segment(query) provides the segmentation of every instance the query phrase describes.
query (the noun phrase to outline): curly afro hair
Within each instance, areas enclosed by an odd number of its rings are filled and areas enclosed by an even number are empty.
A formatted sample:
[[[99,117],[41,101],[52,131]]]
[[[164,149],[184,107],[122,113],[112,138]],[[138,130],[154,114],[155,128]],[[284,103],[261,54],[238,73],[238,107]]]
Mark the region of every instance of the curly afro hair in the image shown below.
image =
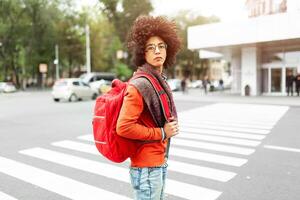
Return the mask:
[[[153,36],[157,36],[161,38],[167,45],[167,57],[164,64],[166,68],[171,66],[175,64],[176,59],[176,55],[180,49],[181,45],[181,40],[177,33],[177,28],[175,22],[167,20],[165,17],[160,16],[156,17],[150,16],[141,16],[136,19],[128,36],[128,49],[132,52],[133,56],[133,62],[135,66],[140,66],[146,63],[145,56],[145,46],[148,39]]]

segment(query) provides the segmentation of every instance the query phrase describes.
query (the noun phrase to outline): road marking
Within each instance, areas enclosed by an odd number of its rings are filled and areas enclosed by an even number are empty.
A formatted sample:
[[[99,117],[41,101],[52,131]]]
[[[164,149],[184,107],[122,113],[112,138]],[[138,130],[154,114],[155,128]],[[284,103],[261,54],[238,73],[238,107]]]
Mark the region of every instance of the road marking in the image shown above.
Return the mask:
[[[207,125],[200,123],[199,123],[196,125],[191,124],[187,123],[180,123],[180,127],[189,128],[198,128],[214,130],[232,131],[244,133],[250,133],[263,134],[267,134],[271,131],[267,130],[256,129],[246,128],[242,128],[228,127],[220,125]]]
[[[31,148],[33,149],[28,149],[20,151],[19,153],[56,163],[70,167],[93,173],[110,178],[117,179],[127,183],[128,180],[128,170],[124,170],[124,168],[104,163],[93,161],[75,156],[70,155],[54,151],[41,148]],[[223,182],[226,182],[233,178],[236,174],[231,172],[204,167],[199,166],[190,164],[182,163],[175,161],[168,161],[169,167],[168,167],[171,171],[175,171],[195,176],[206,178]],[[125,173],[115,173],[119,170],[123,171]]]
[[[229,144],[233,144],[245,146],[257,146],[262,142],[252,140],[240,139],[230,138],[219,136],[206,135],[198,134],[187,134],[189,133],[185,132],[186,128],[185,130],[181,130],[181,133],[176,136],[178,138],[185,138],[202,140],[209,141],[224,143]]]
[[[230,180],[235,177],[236,173],[231,172],[222,170],[215,169],[207,167],[198,166],[198,165],[189,164],[181,162],[170,160],[168,160],[168,169],[172,171],[177,171],[181,173],[188,174],[193,176],[197,176],[205,178],[219,181],[224,182],[226,182]]]
[[[245,155],[249,155],[255,152],[255,149],[250,148],[238,147],[234,146],[226,145],[211,143],[195,141],[187,140],[176,138],[175,137],[172,141],[172,144],[177,145],[183,146],[190,147],[205,149],[222,152],[232,153],[236,154]]]
[[[40,187],[71,199],[78,200],[86,199],[93,200],[99,200],[99,196],[102,199],[130,200],[130,198],[123,196],[107,191],[101,189],[87,184],[82,183],[72,179],[65,177],[25,164],[12,160],[0,156],[0,172]]]
[[[228,145],[217,144],[211,143],[206,142],[194,141],[189,140],[181,139],[175,137],[172,141],[172,144],[190,147],[205,149],[216,151],[232,153],[244,155],[249,155],[255,152],[255,149],[249,148],[232,146]],[[81,139],[86,141],[93,142],[94,142],[94,140],[93,135],[89,134],[87,135],[83,135],[76,138]]]
[[[185,119],[181,118],[180,121],[183,121],[187,123],[188,124],[196,126],[197,125],[201,123],[202,124],[210,125],[214,125],[219,126],[219,125],[228,127],[241,128],[248,128],[259,129],[268,130],[272,129],[273,125],[270,126],[262,125],[249,124],[237,123],[234,121],[226,122],[218,120],[219,121],[204,119],[198,120],[198,121],[194,119]],[[180,116],[180,113],[179,114]]]
[[[46,149],[37,147],[33,148],[19,151],[19,153],[30,156],[38,158],[44,160],[60,164],[66,166],[85,171],[106,177],[120,180],[124,182],[129,182],[126,180],[130,177],[128,175],[128,171],[125,173],[114,173],[116,172],[120,169],[122,172],[122,168],[116,167],[110,164],[103,163],[82,158],[75,156]]]
[[[277,122],[286,112],[290,108],[287,106],[279,106],[263,105],[241,104],[217,103],[219,104],[215,104],[194,109],[192,111],[182,112],[181,111],[179,119],[181,118],[186,120],[189,119],[193,120],[195,118],[193,116],[197,116],[197,121],[194,122],[198,123],[202,120],[207,120],[221,122],[233,122],[241,124],[247,124],[267,126],[274,126]]]
[[[217,155],[215,154],[205,153],[187,150],[182,149],[173,147],[171,147],[170,154],[170,155],[181,156],[179,157],[190,158],[196,160],[208,161],[209,162],[218,163],[233,166],[241,166],[247,162],[247,159],[238,158],[234,157]],[[65,141],[61,141],[52,143],[52,145],[64,148],[83,152],[96,155],[99,155],[99,153],[95,146],[95,145],[81,143],[68,140],[63,140]]]
[[[29,149],[20,151],[20,153],[38,158],[66,166],[74,168],[103,176],[124,182],[129,183],[128,169],[108,164],[98,162],[66,154],[57,152],[50,150],[39,148]],[[182,198],[195,199],[201,197],[201,199],[214,200],[221,194],[221,192],[193,185],[172,180],[168,180],[168,183],[166,187],[166,193],[173,195],[178,196]],[[194,191],[190,194],[187,194],[186,191]],[[184,192],[179,189],[184,187]],[[116,199],[111,197],[108,199]],[[176,162],[175,165],[179,166]]]
[[[220,181],[228,181],[230,177],[232,178],[236,175],[232,172],[231,172],[220,170],[214,171],[214,169],[212,168],[206,168],[199,166],[199,168],[196,168],[197,166],[198,165],[180,164],[180,167],[176,167],[170,166],[171,171],[176,171],[196,176],[209,178]],[[53,143],[53,145],[68,149],[70,149],[87,153],[95,155],[100,155],[100,154],[93,145],[85,144],[77,142],[69,141],[60,141],[62,142],[57,142]],[[242,164],[246,161],[247,163],[247,160],[243,159],[235,159],[234,157],[233,161],[234,166]],[[91,135],[85,135],[77,137],[84,140],[91,141]],[[216,172],[215,173],[216,176],[208,177],[207,174],[212,172]],[[179,163],[174,161],[173,164],[177,166]],[[210,155],[212,154],[205,154],[205,156]],[[224,157],[227,158],[233,158],[231,157]],[[172,146],[172,152],[174,148]],[[168,162],[172,162],[170,159]],[[195,158],[193,157],[193,159],[197,159]],[[205,170],[209,170],[209,172],[207,171]],[[223,164],[224,160],[223,163],[221,160],[222,164]],[[186,170],[189,169],[191,170]]]
[[[225,136],[241,138],[249,139],[260,140],[264,139],[267,136],[263,135],[256,134],[240,133],[226,131],[216,130],[203,129],[189,128],[184,128],[180,127],[180,131],[188,132],[190,133],[205,134],[216,135]]]
[[[179,115],[179,120],[182,121],[182,120],[194,123],[201,123],[203,120],[204,122],[207,121],[217,123],[217,124],[222,123],[236,125],[240,125],[244,126],[265,127],[268,129],[269,127],[273,127],[276,123],[276,122],[269,123],[257,121],[253,121],[253,118],[252,120],[241,118],[243,117],[237,118],[233,118],[229,117],[223,118],[217,118],[213,116],[209,117],[210,116],[199,116],[199,113],[202,113],[204,112],[200,110],[198,114],[194,113],[187,115],[187,113],[181,114],[180,112]],[[194,118],[189,117],[192,116],[195,115],[197,116],[197,120]],[[220,114],[219,112],[215,112],[214,114]]]
[[[181,149],[172,147],[170,151],[170,155],[178,156],[184,158],[188,158],[196,160],[200,160],[210,162],[227,165],[239,167],[243,165],[247,162],[247,159],[238,158],[234,157],[227,156],[223,156],[209,153],[197,152],[189,150]]]
[[[300,151],[300,149],[296,148],[291,148],[279,146],[268,145],[264,145],[264,148],[272,149],[286,151],[292,152],[296,152],[299,153]]]
[[[4,193],[0,191],[0,199],[3,200],[17,200],[17,199]]]

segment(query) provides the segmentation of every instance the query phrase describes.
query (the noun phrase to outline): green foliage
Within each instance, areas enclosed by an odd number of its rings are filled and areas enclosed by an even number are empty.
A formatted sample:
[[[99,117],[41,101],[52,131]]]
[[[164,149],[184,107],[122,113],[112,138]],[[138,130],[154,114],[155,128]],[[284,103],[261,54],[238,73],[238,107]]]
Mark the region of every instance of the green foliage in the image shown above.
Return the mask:
[[[150,0],[99,0],[99,1],[102,5],[102,10],[108,19],[113,25],[115,30],[116,35],[118,36],[121,42],[122,46],[122,50],[126,51],[127,49],[126,41],[127,39],[127,35],[134,21],[138,16],[143,15],[148,15],[153,9],[152,5]],[[129,64],[130,58],[130,56],[123,61],[128,64]]]
[[[76,76],[75,73],[82,69],[86,61],[86,40],[85,27],[88,23],[90,30],[91,63],[93,71],[115,71],[120,78],[128,79],[132,73],[129,67],[130,55],[117,61],[116,52],[119,50],[127,51],[126,44],[127,35],[132,24],[137,17],[141,15],[148,15],[153,9],[151,4],[151,0],[99,0],[100,7],[88,8],[78,11],[75,6],[75,0],[0,0],[0,80],[4,80],[8,77],[12,77],[13,81],[20,85],[23,78],[33,78],[41,81],[41,75],[38,70],[39,63],[44,63],[48,64],[48,72],[47,77],[55,78],[55,66],[53,62],[55,58],[55,45],[59,45],[59,56],[60,72],[66,76]],[[179,65],[187,69],[191,66],[198,62],[197,52],[193,52],[186,49],[187,43],[187,26],[214,22],[218,20],[216,17],[191,16],[188,11],[181,12],[174,18],[178,24],[180,33],[183,39],[183,48],[177,59]]]
[[[179,33],[182,39],[182,44],[183,48],[182,49],[179,53],[177,57],[177,63],[183,70],[183,75],[187,77],[193,74],[193,73],[197,73],[198,78],[200,73],[202,73],[203,69],[195,68],[196,65],[200,65],[200,59],[198,55],[198,51],[192,51],[188,49],[187,48],[187,30],[189,26],[199,25],[203,24],[214,23],[219,21],[219,20],[216,16],[207,17],[196,15],[191,14],[190,11],[185,10],[180,12],[179,11],[178,15],[173,18],[176,22],[179,29]],[[201,40],[201,35],[199,39]],[[171,74],[175,74],[173,73],[171,72]]]
[[[126,64],[119,62],[116,63],[116,69],[115,67],[114,71],[120,79],[124,81],[129,79],[132,75],[132,71]]]

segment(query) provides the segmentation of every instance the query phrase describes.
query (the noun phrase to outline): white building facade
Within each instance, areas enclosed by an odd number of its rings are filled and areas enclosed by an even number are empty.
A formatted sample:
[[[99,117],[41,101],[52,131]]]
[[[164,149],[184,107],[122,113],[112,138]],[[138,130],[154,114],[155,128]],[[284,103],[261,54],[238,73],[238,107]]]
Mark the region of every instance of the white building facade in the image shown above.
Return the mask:
[[[232,88],[232,92],[244,95],[246,86],[250,86],[250,95],[254,96],[259,95],[286,95],[286,74],[291,73],[296,76],[300,71],[300,1],[293,0],[269,1],[257,0],[259,1],[246,1],[249,10],[249,18],[244,20],[222,23],[218,23],[189,27],[188,32],[188,48],[192,50],[206,50],[221,53],[224,59],[230,63],[231,67],[231,74],[233,79]],[[255,7],[258,11],[252,11]]]

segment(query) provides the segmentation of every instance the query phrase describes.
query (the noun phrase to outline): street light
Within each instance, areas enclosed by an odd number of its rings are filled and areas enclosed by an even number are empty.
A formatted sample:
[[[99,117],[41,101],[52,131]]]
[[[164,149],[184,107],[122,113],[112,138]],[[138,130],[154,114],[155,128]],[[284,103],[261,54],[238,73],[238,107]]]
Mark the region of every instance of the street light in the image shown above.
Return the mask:
[[[87,73],[91,73],[91,57],[90,53],[91,55],[90,50],[90,31],[89,26],[87,23],[85,28],[86,38],[86,67]]]
[[[56,80],[60,79],[59,78],[59,47],[56,43],[55,48],[55,58],[54,63],[56,66]]]

